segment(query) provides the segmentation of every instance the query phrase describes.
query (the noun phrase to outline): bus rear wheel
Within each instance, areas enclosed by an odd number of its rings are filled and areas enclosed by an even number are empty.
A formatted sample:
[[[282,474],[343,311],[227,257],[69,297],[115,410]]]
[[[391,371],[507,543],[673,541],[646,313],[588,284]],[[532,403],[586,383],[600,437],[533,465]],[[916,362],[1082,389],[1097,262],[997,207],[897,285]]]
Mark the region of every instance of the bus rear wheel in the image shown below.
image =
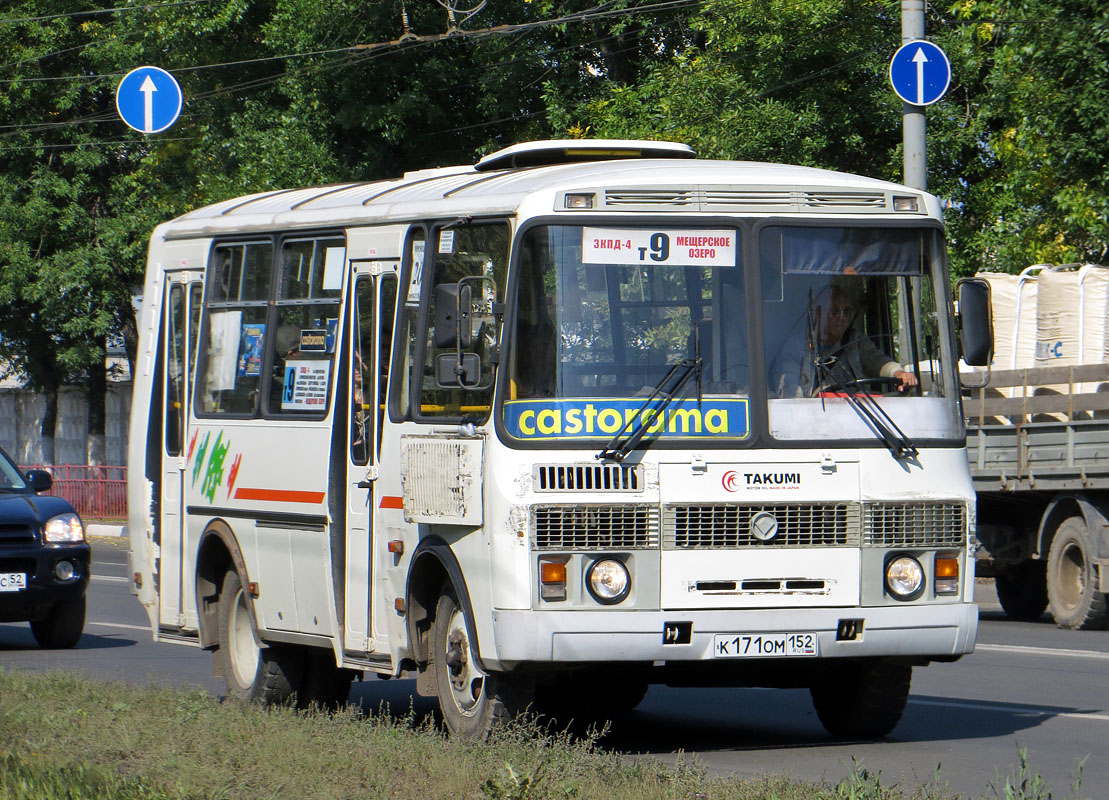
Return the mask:
[[[224,678],[228,696],[243,700],[274,704],[285,702],[294,692],[300,680],[302,661],[293,648],[260,644],[256,636],[252,622],[252,611],[247,593],[237,572],[229,570],[224,577],[220,594],[218,616],[218,635],[219,645],[213,656],[215,673]]]
[[[527,708],[531,699],[525,682],[500,673],[487,673],[478,666],[473,656],[476,643],[472,643],[465,614],[452,587],[446,587],[438,599],[431,634],[429,667],[433,672],[437,698],[448,732],[460,738],[483,740],[496,727],[512,719]]]
[[[1097,568],[1092,559],[1094,549],[1087,525],[1081,517],[1066,518],[1056,530],[1048,555],[1047,577],[1049,606],[1051,614],[1058,626],[1069,629],[1083,630],[1104,628],[1108,619],[1106,595],[1098,590]]]
[[[866,739],[883,738],[893,730],[901,719],[910,689],[912,669],[911,665],[879,660],[829,664],[820,682],[811,687],[810,692],[817,715],[828,733],[837,738]]]

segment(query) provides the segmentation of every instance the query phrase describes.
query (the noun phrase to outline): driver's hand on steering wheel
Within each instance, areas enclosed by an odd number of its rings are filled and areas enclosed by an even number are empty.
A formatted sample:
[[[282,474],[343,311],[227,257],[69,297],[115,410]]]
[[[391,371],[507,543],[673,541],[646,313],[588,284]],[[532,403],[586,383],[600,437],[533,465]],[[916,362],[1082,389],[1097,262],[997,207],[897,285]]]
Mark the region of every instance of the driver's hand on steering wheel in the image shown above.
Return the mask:
[[[919,384],[916,376],[913,372],[903,371],[895,371],[892,377],[898,380],[900,384],[899,388],[899,392],[903,393]]]

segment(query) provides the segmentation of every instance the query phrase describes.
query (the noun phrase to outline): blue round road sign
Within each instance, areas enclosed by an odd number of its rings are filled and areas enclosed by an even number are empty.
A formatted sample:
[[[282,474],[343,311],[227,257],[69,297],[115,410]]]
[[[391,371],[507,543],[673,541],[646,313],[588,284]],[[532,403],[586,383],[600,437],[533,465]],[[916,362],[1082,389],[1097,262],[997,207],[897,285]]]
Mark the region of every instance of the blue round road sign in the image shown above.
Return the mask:
[[[183,97],[179,84],[170,73],[158,67],[145,66],[134,69],[123,78],[117,89],[116,106],[122,120],[132,129],[148,134],[161,132],[172,126],[179,116],[183,105]]]
[[[919,106],[931,105],[941,99],[948,89],[951,78],[950,62],[943,51],[937,45],[925,40],[914,40],[901,46],[890,60],[889,73],[890,81],[896,94],[906,103]]]

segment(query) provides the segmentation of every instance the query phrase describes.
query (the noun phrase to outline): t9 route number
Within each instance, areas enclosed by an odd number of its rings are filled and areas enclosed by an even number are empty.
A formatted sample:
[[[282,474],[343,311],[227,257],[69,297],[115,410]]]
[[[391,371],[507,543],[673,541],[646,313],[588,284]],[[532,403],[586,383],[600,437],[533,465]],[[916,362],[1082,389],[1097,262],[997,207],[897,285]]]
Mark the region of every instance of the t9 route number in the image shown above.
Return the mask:
[[[676,229],[623,229],[583,227],[582,264],[631,265],[657,265],[735,267],[737,234],[734,230]]]

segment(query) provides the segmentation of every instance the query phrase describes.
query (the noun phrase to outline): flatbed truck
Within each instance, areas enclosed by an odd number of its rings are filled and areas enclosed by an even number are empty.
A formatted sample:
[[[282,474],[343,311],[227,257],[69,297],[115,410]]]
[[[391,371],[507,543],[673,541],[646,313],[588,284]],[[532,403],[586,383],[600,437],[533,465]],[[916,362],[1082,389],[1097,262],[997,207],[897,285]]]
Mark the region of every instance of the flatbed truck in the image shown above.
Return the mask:
[[[1048,609],[1058,626],[1071,629],[1105,629],[1109,586],[1109,390],[1109,363],[1074,366],[1044,367],[971,373],[962,375],[969,463],[977,496],[977,539],[980,544],[979,574],[993,572],[1000,604],[1011,619],[1037,619]]]

